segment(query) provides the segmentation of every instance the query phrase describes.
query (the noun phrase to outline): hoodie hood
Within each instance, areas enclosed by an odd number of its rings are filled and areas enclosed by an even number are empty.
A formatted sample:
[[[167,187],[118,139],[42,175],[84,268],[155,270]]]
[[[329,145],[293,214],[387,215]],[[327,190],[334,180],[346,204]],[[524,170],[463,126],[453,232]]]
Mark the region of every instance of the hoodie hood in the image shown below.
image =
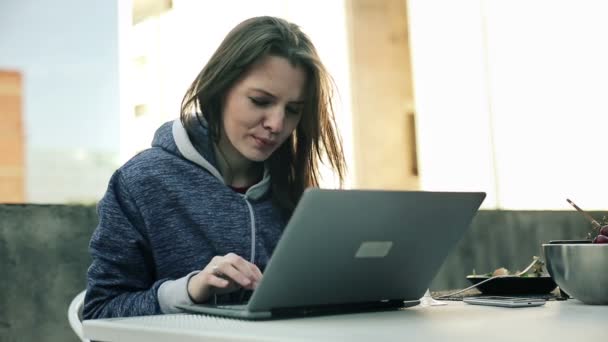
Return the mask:
[[[195,148],[180,120],[176,119],[162,125],[155,133],[152,143],[152,147],[160,148],[172,154],[190,161],[198,165],[208,172],[220,181],[225,184],[224,179],[216,166],[216,161],[212,145],[209,141],[209,133],[206,126],[198,125],[196,133],[198,138],[200,138],[199,149]],[[270,189],[270,175],[266,166],[265,168],[263,179],[248,190],[245,195],[247,198],[256,199],[261,197]]]

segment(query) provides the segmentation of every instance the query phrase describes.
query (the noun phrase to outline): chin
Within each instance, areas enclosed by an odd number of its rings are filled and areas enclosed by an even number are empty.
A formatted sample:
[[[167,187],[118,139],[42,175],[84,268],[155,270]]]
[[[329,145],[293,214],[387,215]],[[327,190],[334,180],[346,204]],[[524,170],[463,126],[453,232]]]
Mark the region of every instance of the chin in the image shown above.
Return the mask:
[[[253,162],[264,162],[269,158],[265,156],[263,157],[261,157],[255,156],[257,157],[248,157],[249,160]]]
[[[267,160],[271,155],[273,153],[263,153],[259,151],[254,151],[244,156],[251,161],[256,162],[263,162]]]

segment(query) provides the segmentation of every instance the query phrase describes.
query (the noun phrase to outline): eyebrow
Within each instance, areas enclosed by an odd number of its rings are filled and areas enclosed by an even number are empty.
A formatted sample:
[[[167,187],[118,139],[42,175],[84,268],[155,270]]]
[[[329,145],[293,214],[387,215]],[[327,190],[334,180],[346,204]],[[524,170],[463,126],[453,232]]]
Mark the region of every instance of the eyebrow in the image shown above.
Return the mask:
[[[264,94],[267,96],[271,97],[274,99],[276,99],[278,97],[273,94],[265,90],[258,88],[251,88],[251,90],[263,93]],[[296,104],[301,105],[299,104],[304,104],[304,101],[302,100],[298,100],[300,101],[289,101],[289,103]]]

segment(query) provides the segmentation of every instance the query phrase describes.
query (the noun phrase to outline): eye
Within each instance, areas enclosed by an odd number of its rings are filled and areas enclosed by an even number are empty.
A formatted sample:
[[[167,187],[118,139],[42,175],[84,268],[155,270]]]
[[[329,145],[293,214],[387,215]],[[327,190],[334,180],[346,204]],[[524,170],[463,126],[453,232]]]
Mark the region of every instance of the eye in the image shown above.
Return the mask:
[[[251,102],[255,105],[259,107],[265,107],[269,105],[271,103],[268,100],[261,98],[250,97]]]
[[[286,108],[286,112],[293,115],[299,115],[300,113],[300,107],[296,107],[288,106]]]

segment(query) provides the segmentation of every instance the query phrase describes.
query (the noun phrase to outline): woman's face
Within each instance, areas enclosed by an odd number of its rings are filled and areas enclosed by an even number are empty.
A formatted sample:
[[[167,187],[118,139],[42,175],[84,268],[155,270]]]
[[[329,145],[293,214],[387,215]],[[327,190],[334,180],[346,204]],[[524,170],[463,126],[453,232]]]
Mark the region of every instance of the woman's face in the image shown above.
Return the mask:
[[[294,66],[285,58],[273,56],[265,56],[251,66],[249,70],[238,80],[227,93],[224,103],[222,116],[223,124],[223,130],[219,144],[222,151],[231,163],[261,162],[269,158],[274,151],[290,136],[299,123],[304,102],[303,96],[306,83],[306,74],[302,67]]]

